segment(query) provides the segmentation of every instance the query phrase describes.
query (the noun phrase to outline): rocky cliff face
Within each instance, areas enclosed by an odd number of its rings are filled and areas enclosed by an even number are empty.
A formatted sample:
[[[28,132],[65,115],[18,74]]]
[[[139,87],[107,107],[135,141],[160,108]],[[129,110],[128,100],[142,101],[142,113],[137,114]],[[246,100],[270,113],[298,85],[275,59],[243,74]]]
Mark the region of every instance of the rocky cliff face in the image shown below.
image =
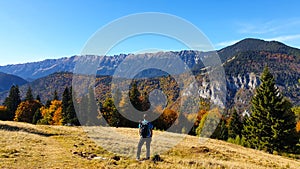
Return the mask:
[[[246,75],[242,75],[238,74],[237,76],[229,76],[227,79],[228,100],[228,104],[227,104],[229,107],[234,106],[237,110],[240,113],[249,111],[251,98],[253,95],[256,87],[258,87],[260,83],[259,76],[252,72]]]
[[[229,76],[226,77],[226,88],[220,84],[216,83],[210,83],[208,79],[207,78],[201,82],[199,84],[199,89],[198,94],[199,92],[200,97],[204,98],[211,99],[212,103],[216,104],[221,106],[226,105],[226,107],[233,107],[233,106],[240,112],[248,111],[249,107],[249,104],[254,93],[256,87],[260,84],[259,75],[257,75],[252,72],[252,73],[247,74],[245,75]],[[222,99],[220,93],[224,91],[225,89],[226,91],[226,101]]]
[[[244,75],[237,74],[239,75],[237,76],[231,76],[227,78],[227,84],[229,89],[232,90],[237,90],[241,88],[242,89],[248,89],[252,91],[260,84],[259,77],[259,75],[257,75],[252,72],[251,73]]]

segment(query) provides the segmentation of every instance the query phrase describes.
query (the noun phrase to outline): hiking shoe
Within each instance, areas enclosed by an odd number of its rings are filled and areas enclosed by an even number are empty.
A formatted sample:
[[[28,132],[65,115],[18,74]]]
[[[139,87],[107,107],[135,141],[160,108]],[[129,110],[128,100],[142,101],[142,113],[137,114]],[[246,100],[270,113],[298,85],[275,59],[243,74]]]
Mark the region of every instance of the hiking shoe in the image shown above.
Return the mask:
[[[140,158],[136,158],[136,161],[140,161]]]

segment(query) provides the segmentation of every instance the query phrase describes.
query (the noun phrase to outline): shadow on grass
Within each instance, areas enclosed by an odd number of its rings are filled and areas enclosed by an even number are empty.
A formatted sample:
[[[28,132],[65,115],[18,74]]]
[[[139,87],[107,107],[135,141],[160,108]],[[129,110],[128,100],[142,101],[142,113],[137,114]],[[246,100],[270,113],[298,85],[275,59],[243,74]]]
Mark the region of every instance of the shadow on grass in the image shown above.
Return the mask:
[[[61,135],[59,134],[48,133],[40,131],[33,129],[20,127],[8,125],[6,124],[0,124],[0,130],[12,131],[14,132],[21,131],[33,134],[36,134],[42,136],[48,137],[57,135]]]

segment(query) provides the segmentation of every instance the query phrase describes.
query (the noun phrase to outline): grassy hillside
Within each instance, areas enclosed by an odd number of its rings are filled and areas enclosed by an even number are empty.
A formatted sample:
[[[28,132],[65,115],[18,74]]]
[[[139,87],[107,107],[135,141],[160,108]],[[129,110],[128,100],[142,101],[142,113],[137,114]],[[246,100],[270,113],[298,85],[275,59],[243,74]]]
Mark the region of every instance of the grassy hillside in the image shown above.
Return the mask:
[[[296,168],[300,166],[300,160],[296,160],[269,154],[263,152],[245,148],[240,146],[221,141],[213,140],[209,140],[201,145],[197,137],[187,136],[185,140],[181,142],[174,148],[160,155],[164,161],[160,162],[147,161],[137,162],[132,158],[113,154],[106,151],[97,145],[84,133],[82,128],[78,127],[54,126],[37,126],[24,123],[8,122],[0,121],[0,168],[173,168],[246,168]],[[136,135],[137,129],[118,128],[114,129],[127,134],[134,138],[138,139]],[[154,135],[159,135],[160,131],[155,131]],[[176,134],[170,134],[170,137],[176,137]],[[110,141],[108,138],[107,142],[109,145]]]

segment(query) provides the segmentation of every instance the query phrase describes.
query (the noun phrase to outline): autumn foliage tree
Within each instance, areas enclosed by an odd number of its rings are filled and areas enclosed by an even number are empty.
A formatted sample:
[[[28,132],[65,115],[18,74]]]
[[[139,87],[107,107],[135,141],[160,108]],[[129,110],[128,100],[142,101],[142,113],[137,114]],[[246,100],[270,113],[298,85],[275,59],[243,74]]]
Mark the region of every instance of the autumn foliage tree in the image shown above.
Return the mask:
[[[117,110],[117,109],[114,104],[114,100],[113,99],[108,97],[103,104],[101,110],[102,115],[105,119],[106,121],[109,125],[110,126],[117,126],[121,119],[120,118],[121,116]]]
[[[33,119],[33,117],[35,113],[42,105],[40,102],[36,101],[25,101],[20,103],[15,113],[14,121],[23,122],[32,123]]]
[[[51,100],[51,106],[50,104],[49,108],[45,107],[42,107],[40,110],[42,115],[42,119],[37,123],[41,124],[56,125],[61,125],[62,123],[62,101],[57,100],[53,100],[52,102]]]
[[[296,106],[298,107],[293,107],[292,110],[296,117],[297,124],[296,125],[296,129],[299,134],[300,134],[300,106]],[[299,80],[300,82],[300,79]]]
[[[155,127],[157,127],[157,128],[162,130],[166,130],[171,127],[178,117],[178,114],[174,111],[170,109],[165,109],[161,115],[159,117],[154,123]]]
[[[300,132],[300,121],[298,121],[296,125],[296,130],[299,134]]]
[[[120,114],[120,120],[119,124],[120,126],[129,127],[137,127],[138,125],[138,124],[130,120],[129,119],[136,115],[137,111],[136,109],[132,108],[130,108],[130,101],[127,100],[125,96],[127,95],[123,94],[121,98],[119,103],[118,105],[115,101],[114,104],[118,106],[120,107],[118,107],[120,111],[119,113],[121,112],[125,112],[127,113],[127,117],[126,118],[124,117]]]
[[[192,135],[197,135],[196,131],[202,119],[208,112],[210,108],[210,101],[208,99],[200,98],[199,105],[199,111],[195,114],[189,114],[188,117],[189,115],[188,119],[192,122],[194,122],[194,124],[190,132],[188,133]]]
[[[222,119],[222,116],[219,109],[218,108],[214,108],[206,113],[202,118],[199,125],[196,130],[196,134],[200,136],[209,138],[210,137],[214,134],[215,130],[219,127],[220,119]]]

